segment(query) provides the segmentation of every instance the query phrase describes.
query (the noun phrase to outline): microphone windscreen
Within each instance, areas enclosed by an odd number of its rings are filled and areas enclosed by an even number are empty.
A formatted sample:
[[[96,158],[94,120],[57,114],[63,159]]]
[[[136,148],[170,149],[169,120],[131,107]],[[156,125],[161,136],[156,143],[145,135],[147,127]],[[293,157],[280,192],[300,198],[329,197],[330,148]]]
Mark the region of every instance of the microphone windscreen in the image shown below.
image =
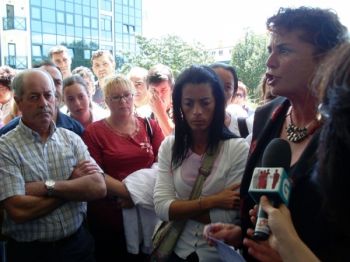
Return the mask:
[[[268,144],[263,154],[262,161],[262,167],[279,167],[284,168],[284,169],[287,173],[290,167],[291,159],[291,149],[289,144],[287,141],[280,138],[275,138]]]

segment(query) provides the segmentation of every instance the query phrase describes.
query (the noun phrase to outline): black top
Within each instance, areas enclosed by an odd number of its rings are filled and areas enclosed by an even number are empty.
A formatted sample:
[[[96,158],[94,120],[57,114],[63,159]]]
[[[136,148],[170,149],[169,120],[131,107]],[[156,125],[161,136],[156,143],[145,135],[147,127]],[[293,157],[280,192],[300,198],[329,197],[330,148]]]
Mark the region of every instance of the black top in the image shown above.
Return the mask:
[[[330,226],[322,212],[322,198],[316,181],[313,177],[313,172],[317,159],[316,155],[320,130],[317,130],[298,161],[290,170],[289,173],[293,183],[289,202],[289,207],[294,225],[300,237],[311,250],[322,260],[328,260],[330,253],[330,247],[332,240]],[[241,188],[241,208],[242,230],[245,238],[247,228],[255,228],[250,221],[249,211],[255,204],[248,194],[249,187],[253,172],[255,167],[260,167],[263,153],[267,145],[272,139],[280,136],[281,131],[290,103],[286,98],[278,97],[267,104],[257,109],[255,113],[253,129],[253,134],[250,152],[245,171],[242,179]],[[255,260],[248,256],[247,250],[244,250],[244,255],[249,262]]]

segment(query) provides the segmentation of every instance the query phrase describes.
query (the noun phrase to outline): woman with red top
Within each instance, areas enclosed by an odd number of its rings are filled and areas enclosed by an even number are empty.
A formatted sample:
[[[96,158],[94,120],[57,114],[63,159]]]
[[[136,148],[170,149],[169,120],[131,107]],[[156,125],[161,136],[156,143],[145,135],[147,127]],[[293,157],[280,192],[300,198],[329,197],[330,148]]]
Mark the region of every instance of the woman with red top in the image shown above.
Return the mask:
[[[163,140],[164,136],[158,124],[154,121],[150,120],[151,129],[148,128],[145,119],[135,116],[134,111],[134,95],[135,91],[131,82],[123,76],[118,75],[108,79],[104,87],[104,91],[105,101],[111,113],[109,117],[93,123],[89,125],[84,134],[83,138],[89,149],[90,153],[106,174],[106,181],[108,192],[108,196],[103,199],[88,203],[88,220],[91,231],[95,238],[96,256],[96,261],[125,261],[133,258],[127,253],[125,243],[121,207],[132,207],[133,203],[125,186],[121,181],[134,171],[144,168],[149,168],[155,162],[160,144]]]

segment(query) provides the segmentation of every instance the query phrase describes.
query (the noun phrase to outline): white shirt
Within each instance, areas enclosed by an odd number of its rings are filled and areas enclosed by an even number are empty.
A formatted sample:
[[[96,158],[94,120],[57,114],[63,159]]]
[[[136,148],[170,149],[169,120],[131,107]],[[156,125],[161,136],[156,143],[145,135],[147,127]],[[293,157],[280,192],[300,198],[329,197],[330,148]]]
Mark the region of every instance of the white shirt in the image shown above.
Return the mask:
[[[163,142],[160,147],[158,156],[159,170],[154,191],[154,202],[157,215],[163,220],[169,220],[169,209],[170,205],[173,201],[178,199],[187,200],[189,197],[200,166],[202,157],[190,151],[189,156],[183,161],[182,165],[174,170],[171,170],[171,166],[172,146],[174,142],[174,135],[169,135]],[[217,158],[214,163],[212,171],[204,183],[201,195],[206,196],[215,194],[235,183],[240,183],[244,170],[248,154],[248,146],[243,138],[225,140]],[[210,247],[205,240],[202,233],[205,225],[194,220],[188,220],[186,226],[179,239],[174,252],[183,259],[193,252],[196,252],[200,261],[220,261],[217,251],[215,247]],[[210,216],[211,222],[237,223],[239,220],[239,210],[210,209]]]

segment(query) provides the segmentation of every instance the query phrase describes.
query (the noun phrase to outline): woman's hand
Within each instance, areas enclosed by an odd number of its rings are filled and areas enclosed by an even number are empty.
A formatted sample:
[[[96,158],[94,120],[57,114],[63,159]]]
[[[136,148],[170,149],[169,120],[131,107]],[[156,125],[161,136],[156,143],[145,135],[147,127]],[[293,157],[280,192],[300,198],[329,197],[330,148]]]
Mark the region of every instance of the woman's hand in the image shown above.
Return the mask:
[[[240,184],[234,184],[229,187],[214,195],[210,196],[214,202],[212,208],[233,209],[239,209],[240,207],[240,195],[238,191],[236,190],[240,188]]]
[[[244,238],[243,243],[248,249],[248,253],[258,260],[262,262],[278,262],[282,261],[282,260],[278,252],[270,246],[269,241],[270,240],[262,241],[256,241],[252,239],[254,231],[253,229],[247,229],[247,235],[251,238]]]
[[[294,261],[320,261],[302,241],[299,237],[294,227],[291,217],[290,212],[287,207],[283,204],[278,208],[273,207],[266,197],[262,196],[259,203],[268,216],[268,224],[271,230],[270,236],[267,241],[255,241],[246,237],[243,243],[248,247],[248,251],[252,256],[261,261],[287,261],[285,262]],[[255,223],[257,211],[257,205],[249,212],[252,222]],[[254,232],[252,229],[248,229],[247,233],[251,238]]]
[[[268,224],[272,232],[272,233],[269,239],[270,244],[274,249],[279,250],[279,242],[289,239],[299,239],[298,235],[294,227],[291,217],[289,209],[283,204],[280,205],[278,209],[272,206],[267,197],[261,196],[260,203],[263,209],[268,215]]]
[[[214,242],[210,239],[211,237],[220,240],[222,240],[227,243],[231,245],[236,247],[236,248],[241,246],[242,242],[241,241],[242,234],[241,227],[233,224],[217,223],[211,223],[213,224],[209,224],[204,227],[203,234],[209,245],[214,245]]]

